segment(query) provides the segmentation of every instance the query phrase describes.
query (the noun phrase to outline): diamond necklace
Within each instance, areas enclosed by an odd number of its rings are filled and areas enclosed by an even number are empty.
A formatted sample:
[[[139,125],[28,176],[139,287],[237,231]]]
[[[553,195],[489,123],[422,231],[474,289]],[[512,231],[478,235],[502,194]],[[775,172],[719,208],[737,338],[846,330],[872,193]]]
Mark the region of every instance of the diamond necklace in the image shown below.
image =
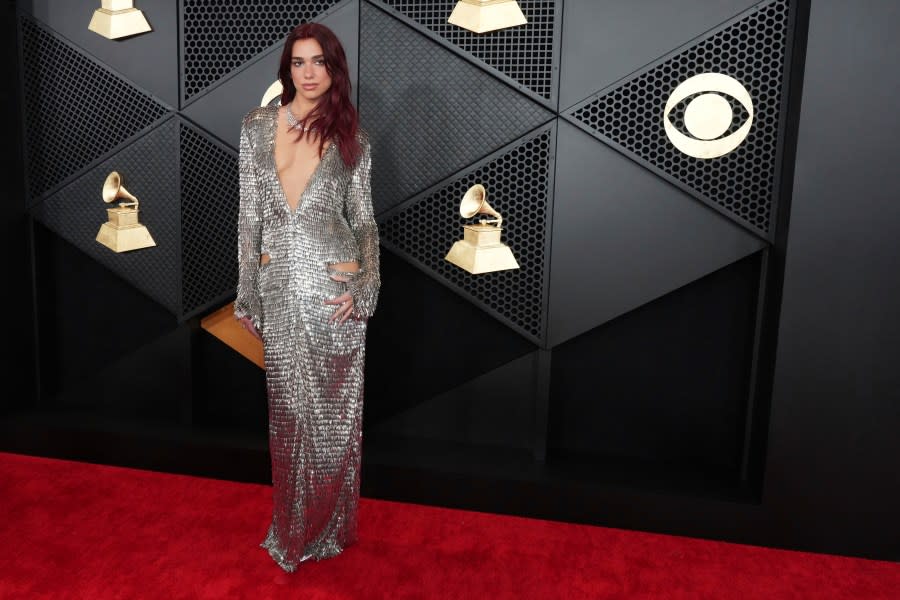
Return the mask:
[[[286,119],[289,126],[288,130],[298,129],[303,133],[308,132],[311,128],[308,126],[302,126],[298,120],[292,112],[289,103],[286,107]]]

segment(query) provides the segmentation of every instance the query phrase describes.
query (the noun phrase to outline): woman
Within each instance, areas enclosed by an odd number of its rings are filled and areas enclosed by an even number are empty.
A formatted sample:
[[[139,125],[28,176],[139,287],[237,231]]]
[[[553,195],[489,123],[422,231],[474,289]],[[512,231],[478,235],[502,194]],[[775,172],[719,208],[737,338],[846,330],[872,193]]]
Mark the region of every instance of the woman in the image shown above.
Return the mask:
[[[272,466],[274,511],[269,531],[261,545],[283,569],[291,573],[303,560],[332,558],[357,539],[366,322],[375,309],[380,285],[378,232],[373,216],[370,182],[370,147],[366,134],[358,129],[358,115],[350,101],[350,80],[344,50],[332,31],[318,23],[298,25],[287,37],[280,61],[281,107],[257,107],[243,119],[240,141],[239,279],[234,313],[244,327],[263,341],[269,409],[269,438]]]

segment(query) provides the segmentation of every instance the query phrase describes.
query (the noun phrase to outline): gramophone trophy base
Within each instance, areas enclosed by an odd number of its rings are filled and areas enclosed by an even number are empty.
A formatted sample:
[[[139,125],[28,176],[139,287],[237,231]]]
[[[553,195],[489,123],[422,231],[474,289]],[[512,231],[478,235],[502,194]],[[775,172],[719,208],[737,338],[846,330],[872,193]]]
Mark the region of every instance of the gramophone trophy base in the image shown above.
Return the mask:
[[[126,2],[113,0],[109,5],[114,7],[120,5],[127,7],[120,10],[111,10],[107,8],[105,2],[103,8],[96,9],[89,24],[88,29],[109,39],[117,39],[151,31],[150,26],[141,10],[133,8],[130,0]]]
[[[481,33],[514,26],[526,24],[527,21],[517,2],[511,0],[507,1],[497,0],[461,0],[455,6],[447,22],[477,33]]]
[[[157,246],[147,228],[138,222],[137,217],[138,210],[133,208],[112,208],[107,210],[109,218],[108,222],[102,224],[96,237],[97,241],[118,253],[144,248]]]
[[[473,274],[520,268],[509,247],[500,242],[501,228],[490,225],[464,225],[464,239],[455,242],[446,256],[446,260]]]

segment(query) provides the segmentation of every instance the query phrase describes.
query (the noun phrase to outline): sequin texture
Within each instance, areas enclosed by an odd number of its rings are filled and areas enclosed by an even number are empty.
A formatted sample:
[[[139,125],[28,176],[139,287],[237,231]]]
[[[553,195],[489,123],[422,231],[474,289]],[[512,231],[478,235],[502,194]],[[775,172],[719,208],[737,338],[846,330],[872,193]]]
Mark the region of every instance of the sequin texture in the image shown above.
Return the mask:
[[[238,229],[239,278],[235,303],[235,317],[249,316],[263,336],[269,415],[269,434],[273,487],[273,516],[262,546],[285,571],[294,571],[302,560],[331,558],[357,540],[357,511],[359,496],[366,322],[375,310],[380,286],[378,232],[373,213],[370,182],[371,163],[370,146],[365,132],[358,133],[363,154],[353,168],[346,167],[334,142],[327,147],[295,210],[291,211],[276,172],[274,149],[278,112],[277,107],[259,107],[246,115],[241,126],[239,166],[240,202]],[[353,316],[338,326],[328,321],[337,306],[323,303],[349,290],[354,300]],[[339,273],[347,282],[333,280],[330,265],[357,260],[361,269],[357,274]],[[260,265],[260,255],[269,254],[270,262]]]

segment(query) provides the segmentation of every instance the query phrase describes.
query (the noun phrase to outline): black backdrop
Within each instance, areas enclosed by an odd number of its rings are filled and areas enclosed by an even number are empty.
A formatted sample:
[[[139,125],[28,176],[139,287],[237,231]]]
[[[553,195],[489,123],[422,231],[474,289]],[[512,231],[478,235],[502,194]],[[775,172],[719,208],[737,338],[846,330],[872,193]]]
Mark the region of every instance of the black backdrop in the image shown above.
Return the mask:
[[[896,95],[897,44],[889,33],[900,21],[889,1],[865,10],[823,0],[800,2],[654,3],[654,12],[623,2],[522,2],[530,27],[478,37],[445,25],[452,2],[261,2],[254,12],[233,2],[208,15],[200,2],[139,2],[155,32],[115,43],[86,31],[89,10],[67,2],[8,2],[4,23],[20,52],[5,62],[22,95],[4,95],[13,132],[23,132],[2,221],[9,255],[24,257],[10,272],[16,341],[6,381],[24,383],[31,395],[4,394],[3,445],[6,449],[266,482],[265,405],[261,372],[199,328],[199,317],[229,301],[233,288],[234,146],[237,122],[270,82],[279,38],[297,19],[316,18],[334,27],[349,49],[363,123],[376,139],[375,193],[383,244],[384,292],[369,340],[363,493],[367,495],[815,550],[896,558],[898,486],[897,327],[896,174],[890,169],[897,130],[887,111]],[[758,135],[710,169],[667,148],[653,116],[671,83],[703,70],[721,70],[750,83],[759,108]],[[473,181],[482,181],[507,223],[506,237],[523,269],[473,278],[440,260],[458,233],[457,201]],[[92,241],[103,215],[98,185],[113,165],[124,171],[161,246],[122,257]],[[235,43],[227,24],[235,19],[264,33]]]

